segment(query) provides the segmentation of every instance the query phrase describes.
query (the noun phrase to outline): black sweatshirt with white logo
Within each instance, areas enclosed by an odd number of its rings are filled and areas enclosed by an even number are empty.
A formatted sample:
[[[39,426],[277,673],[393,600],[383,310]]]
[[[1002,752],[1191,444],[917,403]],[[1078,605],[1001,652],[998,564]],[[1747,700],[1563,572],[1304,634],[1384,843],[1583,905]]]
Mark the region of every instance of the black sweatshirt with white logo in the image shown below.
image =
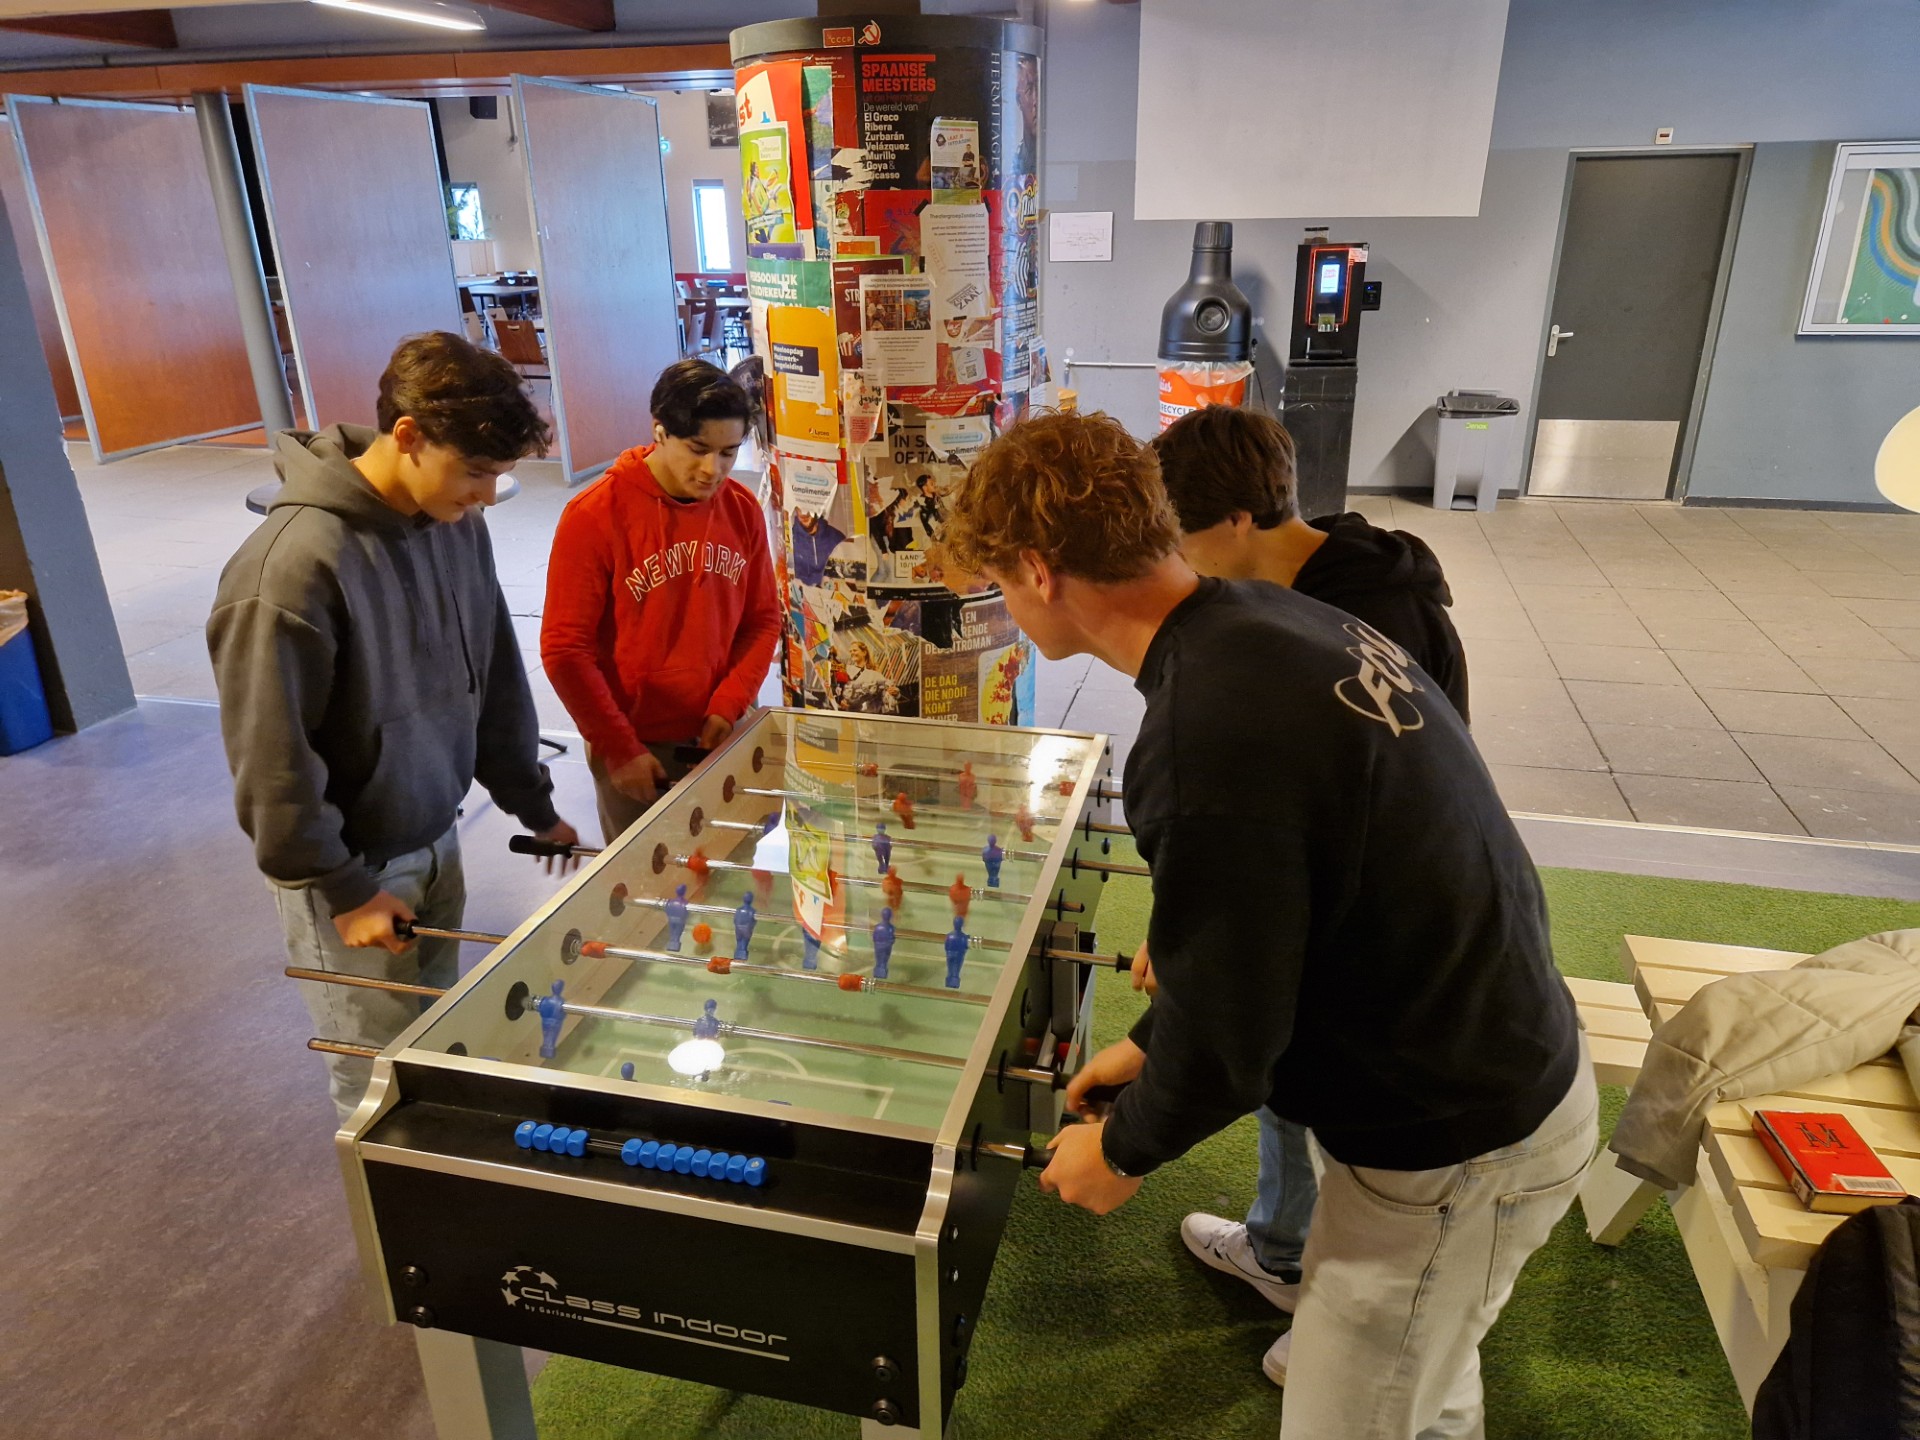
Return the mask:
[[[1125,771],[1126,815],[1154,878],[1149,941],[1159,993],[1132,1036],[1148,1053],[1143,1073],[1117,1100],[1103,1138],[1108,1158],[1127,1173],[1145,1173],[1262,1105],[1311,1128],[1328,1152],[1346,1164],[1415,1171],[1455,1164],[1527,1137],[1561,1100],[1574,1080],[1579,1050],[1573,1004],[1551,960],[1545,905],[1537,873],[1458,714],[1405,652],[1361,620],[1269,583],[1202,580],[1157,631],[1136,683],[1148,707]]]
[[[1295,576],[1291,588],[1358,618],[1397,642],[1444,692],[1464,720],[1470,720],[1466,658],[1462,643],[1446,612],[1453,600],[1438,558],[1425,542],[1410,532],[1385,530],[1371,524],[1363,515],[1351,512],[1318,518],[1310,524],[1328,536]]]

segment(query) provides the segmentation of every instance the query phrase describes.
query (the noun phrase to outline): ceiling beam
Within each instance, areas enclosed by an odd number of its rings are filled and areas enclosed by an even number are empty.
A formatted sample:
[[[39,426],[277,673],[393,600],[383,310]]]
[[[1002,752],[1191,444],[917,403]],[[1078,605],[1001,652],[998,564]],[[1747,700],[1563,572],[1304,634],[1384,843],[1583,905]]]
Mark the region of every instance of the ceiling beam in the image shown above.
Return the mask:
[[[129,45],[151,49],[178,49],[178,42],[171,12],[165,8],[26,18],[0,21],[0,29],[48,35],[68,39]]]
[[[609,32],[616,28],[613,0],[480,0],[488,7],[571,27],[582,31]]]

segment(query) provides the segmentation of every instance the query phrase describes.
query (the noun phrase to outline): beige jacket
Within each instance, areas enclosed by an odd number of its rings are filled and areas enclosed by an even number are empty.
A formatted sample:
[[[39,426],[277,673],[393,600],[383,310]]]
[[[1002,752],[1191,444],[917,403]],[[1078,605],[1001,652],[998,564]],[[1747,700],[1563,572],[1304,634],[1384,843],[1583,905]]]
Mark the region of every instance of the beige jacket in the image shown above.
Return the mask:
[[[1693,1181],[1705,1117],[1713,1105],[1747,1096],[1769,1094],[1852,1068],[1897,1048],[1910,1076],[1920,1088],[1920,1027],[1913,1023],[1920,1001],[1920,930],[1901,930],[1852,941],[1806,959],[1792,969],[1730,976],[1702,988],[1676,1016],[1655,1030],[1643,1067],[1609,1143],[1622,1169],[1670,1189]]]

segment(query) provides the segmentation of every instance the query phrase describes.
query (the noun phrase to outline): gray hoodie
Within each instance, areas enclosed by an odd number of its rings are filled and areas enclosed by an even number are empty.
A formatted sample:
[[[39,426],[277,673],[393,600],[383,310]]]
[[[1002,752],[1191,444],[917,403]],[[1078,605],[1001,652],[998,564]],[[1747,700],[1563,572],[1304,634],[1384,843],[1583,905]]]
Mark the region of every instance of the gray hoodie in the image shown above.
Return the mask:
[[[336,915],[365,903],[378,892],[371,870],[444,834],[474,779],[486,787],[500,806],[537,832],[557,823],[547,771],[537,760],[537,718],[483,519],[477,512],[452,525],[402,515],[386,504],[351,464],[376,438],[369,427],[338,425],[318,434],[291,431],[276,436],[276,467],[284,483],[267,516],[224,569],[207,631],[240,824],[254,841],[259,868],[276,885],[317,888]]]

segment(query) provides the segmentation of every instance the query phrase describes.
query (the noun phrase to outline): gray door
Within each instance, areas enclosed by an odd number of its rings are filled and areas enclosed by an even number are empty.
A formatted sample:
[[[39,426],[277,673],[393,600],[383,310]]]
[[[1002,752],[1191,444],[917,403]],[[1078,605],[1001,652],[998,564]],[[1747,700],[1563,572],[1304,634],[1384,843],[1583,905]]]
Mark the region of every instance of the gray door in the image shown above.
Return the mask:
[[[1528,490],[1533,495],[1661,500],[1671,493],[1680,444],[1694,398],[1741,162],[1737,152],[1663,155],[1577,157],[1551,308]]]

